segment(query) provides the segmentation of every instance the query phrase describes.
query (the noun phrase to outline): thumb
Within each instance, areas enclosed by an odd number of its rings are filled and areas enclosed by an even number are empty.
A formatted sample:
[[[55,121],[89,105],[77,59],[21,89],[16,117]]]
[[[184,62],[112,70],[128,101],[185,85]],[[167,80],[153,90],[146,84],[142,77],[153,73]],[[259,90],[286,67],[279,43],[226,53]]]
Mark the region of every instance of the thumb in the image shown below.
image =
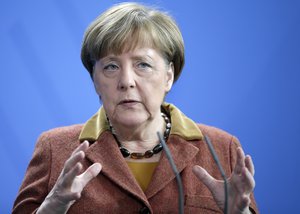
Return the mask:
[[[83,189],[89,181],[98,175],[102,168],[102,165],[99,163],[95,163],[89,167],[85,172],[80,175],[82,182],[82,183]]]
[[[207,187],[207,188],[211,190],[212,189],[213,189],[216,184],[216,179],[211,176],[205,169],[197,165],[196,164],[193,168],[193,172],[200,181],[204,183]]]

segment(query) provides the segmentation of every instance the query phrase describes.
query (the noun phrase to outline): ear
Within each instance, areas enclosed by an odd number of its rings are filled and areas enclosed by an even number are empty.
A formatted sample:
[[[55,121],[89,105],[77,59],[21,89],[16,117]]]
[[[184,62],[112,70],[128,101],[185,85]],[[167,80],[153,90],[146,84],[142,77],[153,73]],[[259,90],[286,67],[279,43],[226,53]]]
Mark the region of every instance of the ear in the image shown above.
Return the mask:
[[[166,79],[166,92],[169,92],[171,89],[173,84],[174,78],[174,67],[173,62],[170,62],[170,63],[167,70]]]

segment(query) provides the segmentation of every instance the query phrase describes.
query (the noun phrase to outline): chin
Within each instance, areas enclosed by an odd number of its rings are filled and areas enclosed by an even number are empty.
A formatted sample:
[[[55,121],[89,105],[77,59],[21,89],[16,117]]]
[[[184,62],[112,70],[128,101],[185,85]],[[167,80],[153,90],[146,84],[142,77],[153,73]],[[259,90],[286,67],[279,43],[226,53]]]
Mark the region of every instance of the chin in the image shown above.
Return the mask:
[[[117,123],[120,124],[130,127],[135,127],[140,125],[146,121],[149,118],[145,116],[147,115],[135,114],[121,114],[123,115],[119,115],[116,120]]]

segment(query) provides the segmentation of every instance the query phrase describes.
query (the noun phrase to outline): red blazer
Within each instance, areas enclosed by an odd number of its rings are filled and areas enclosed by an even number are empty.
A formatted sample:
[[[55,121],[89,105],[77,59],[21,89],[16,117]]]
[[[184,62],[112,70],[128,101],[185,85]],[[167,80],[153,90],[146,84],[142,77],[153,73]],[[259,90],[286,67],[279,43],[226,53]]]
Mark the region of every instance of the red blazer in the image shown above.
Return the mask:
[[[146,192],[143,192],[132,174],[120,152],[118,147],[112,135],[109,131],[104,131],[97,140],[90,147],[86,153],[86,157],[83,162],[84,169],[96,162],[102,163],[103,168],[99,175],[88,184],[83,191],[80,199],[73,204],[69,210],[69,213],[144,213],[148,211],[152,213],[177,213],[178,207],[178,196],[176,179],[174,174],[164,153],[162,153],[160,161],[155,171],[151,182]],[[38,208],[54,185],[63,167],[65,161],[68,159],[72,152],[80,143],[78,139],[83,125],[75,125],[73,126],[59,128],[43,133],[38,140],[32,159],[29,165],[19,192],[14,204],[13,213],[34,213]],[[168,145],[181,176],[184,188],[185,202],[184,213],[223,213],[217,206],[210,192],[205,185],[198,180],[192,171],[192,167],[197,164],[203,167],[211,174],[215,177],[221,179],[221,176],[204,140],[192,140],[188,141],[177,135],[173,134],[169,136]],[[228,177],[233,170],[236,159],[236,148],[240,145],[237,139],[227,133],[216,128],[203,125],[199,125],[201,132],[210,138]],[[253,213],[258,213],[255,201],[253,195],[251,195],[251,208]]]

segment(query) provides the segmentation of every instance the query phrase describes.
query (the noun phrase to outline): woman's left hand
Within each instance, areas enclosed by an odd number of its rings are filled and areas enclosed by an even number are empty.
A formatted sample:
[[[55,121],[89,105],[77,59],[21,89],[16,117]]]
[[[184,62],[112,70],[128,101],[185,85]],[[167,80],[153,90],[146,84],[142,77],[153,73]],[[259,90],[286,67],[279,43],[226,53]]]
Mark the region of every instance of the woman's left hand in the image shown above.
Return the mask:
[[[250,195],[255,187],[254,172],[254,166],[250,156],[248,154],[246,157],[241,147],[237,148],[237,149],[237,161],[235,167],[231,176],[227,179],[228,185],[228,213],[233,214],[242,214],[251,213],[249,209],[250,202]],[[224,181],[215,179],[203,168],[197,165],[193,169],[194,174],[198,177],[198,179],[204,183],[208,187],[212,194],[217,204],[222,211],[223,211],[225,202],[224,185]]]

